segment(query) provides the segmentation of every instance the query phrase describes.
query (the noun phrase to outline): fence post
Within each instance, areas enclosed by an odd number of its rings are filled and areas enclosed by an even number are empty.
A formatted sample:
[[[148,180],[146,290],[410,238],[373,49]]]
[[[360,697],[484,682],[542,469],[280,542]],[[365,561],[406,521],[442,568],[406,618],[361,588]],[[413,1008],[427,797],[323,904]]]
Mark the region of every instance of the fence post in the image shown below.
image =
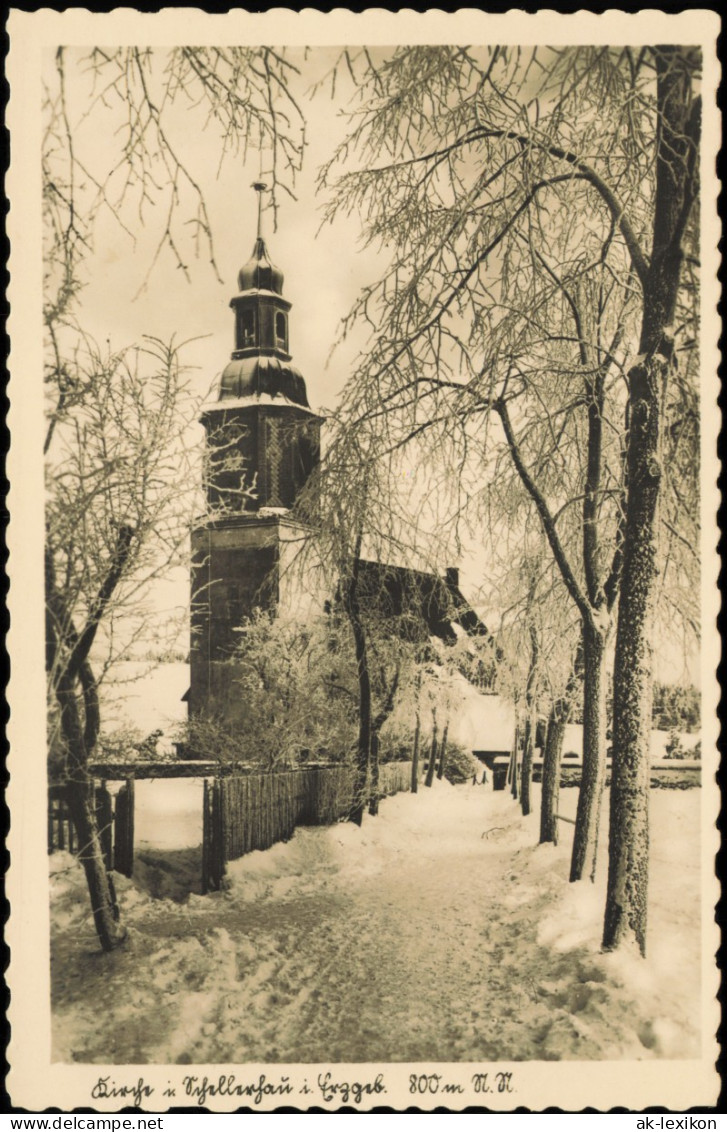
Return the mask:
[[[215,889],[219,890],[226,871],[226,840],[227,826],[224,799],[224,779],[216,778],[213,783],[212,802],[213,830],[213,879]]]
[[[225,871],[225,856],[223,807],[221,795],[221,779],[215,779],[211,782],[205,778],[203,796],[203,836],[202,859],[202,894],[219,890]]]
[[[56,816],[57,816],[58,848],[65,851],[65,808],[62,797],[59,797],[57,801]]]
[[[210,856],[210,844],[209,781],[206,777],[203,782],[203,828],[202,851],[202,875],[201,882],[202,894],[206,894],[209,890]]]
[[[114,822],[114,870],[130,878],[133,874],[134,850],[134,779],[128,779],[117,795]]]
[[[95,809],[99,833],[99,838],[107,871],[112,871],[112,848],[113,842],[112,823],[113,817],[112,800],[104,782],[95,792]]]

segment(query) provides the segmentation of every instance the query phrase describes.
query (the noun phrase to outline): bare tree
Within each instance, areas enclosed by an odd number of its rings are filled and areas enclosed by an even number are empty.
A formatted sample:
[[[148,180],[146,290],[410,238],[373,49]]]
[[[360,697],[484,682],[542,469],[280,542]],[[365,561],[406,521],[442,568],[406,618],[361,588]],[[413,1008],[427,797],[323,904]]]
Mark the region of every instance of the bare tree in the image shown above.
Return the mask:
[[[111,657],[122,655],[144,622],[132,617],[146,586],[177,560],[188,530],[187,487],[197,478],[186,474],[187,452],[182,437],[190,416],[178,346],[151,339],[129,350],[98,349],[84,325],[83,288],[88,278],[99,219],[109,213],[124,239],[147,222],[156,225],[158,240],[149,269],[166,250],[187,277],[189,257],[204,252],[214,267],[213,232],[197,169],[169,120],[173,106],[184,102],[200,116],[200,130],[213,124],[219,131],[219,158],[265,144],[271,156],[273,184],[289,189],[303,152],[302,118],[289,88],[290,63],[268,48],[176,48],[167,52],[134,48],[78,50],[60,47],[46,77],[42,163],[43,176],[45,296],[48,492],[46,531],[47,658],[52,758],[66,785],[67,800],[77,833],[101,947],[108,951],[123,941],[113,886],[103,861],[88,765],[100,732],[99,684]],[[116,635],[119,624],[126,630],[120,645]]]
[[[540,833],[539,842],[558,844],[558,809],[561,773],[561,762],[565,728],[570,718],[573,705],[577,692],[581,685],[583,661],[582,652],[582,641],[577,648],[572,668],[562,693],[555,695],[552,699],[547,722],[543,758]]]
[[[75,354],[76,382],[90,394],[65,407],[62,421],[51,421],[53,441],[48,450],[49,480],[46,513],[46,647],[54,776],[64,784],[66,799],[77,833],[97,931],[103,948],[108,951],[123,940],[111,879],[106,873],[95,816],[93,780],[87,767],[98,742],[101,720],[98,685],[111,662],[128,654],[144,623],[143,599],[149,584],[182,558],[191,506],[183,491],[186,456],[183,434],[190,420],[184,413],[184,379],[176,350],[151,341],[144,348],[109,356],[90,349],[89,355]]]
[[[565,727],[564,701],[581,687],[582,671],[573,672],[573,653],[582,654],[582,635],[557,569],[546,549],[541,531],[536,529],[532,541],[522,538],[521,561],[505,570],[497,585],[496,593],[503,606],[499,640],[503,654],[498,670],[498,689],[522,706],[520,732],[522,736],[523,754],[519,787],[523,812],[530,807],[531,766],[537,734],[544,720],[548,719],[548,729],[554,718],[562,718]],[[555,742],[557,732],[552,728],[550,747],[546,741],[543,754],[543,786],[541,798],[541,841],[555,839],[551,836],[543,837],[542,830],[555,828],[560,768],[560,749]]]
[[[695,91],[701,61],[698,49],[662,47],[652,52],[656,76],[656,132],[653,210],[649,227],[652,255],[638,264],[643,303],[638,355],[629,370],[630,412],[627,455],[628,492],[624,533],[623,573],[614,672],[614,724],[608,888],[603,941],[607,950],[634,940],[644,954],[646,946],[648,855],[649,738],[651,727],[652,664],[650,643],[653,620],[654,578],[657,568],[657,514],[663,466],[664,394],[679,365],[674,322],[681,283],[685,240],[698,190],[698,160],[702,104]]]
[[[556,49],[399,48],[381,63],[367,54],[349,59],[361,96],[362,107],[338,158],[361,157],[360,168],[336,177],[335,161],[324,173],[324,182],[336,184],[329,211],[359,209],[370,240],[396,247],[384,278],[364,291],[350,319],[370,322],[374,339],[349,388],[348,405],[353,421],[378,421],[391,449],[430,434],[437,441],[439,458],[456,448],[450,474],[461,483],[465,457],[496,412],[520,475],[537,508],[551,550],[584,623],[584,666],[599,675],[586,677],[585,725],[599,738],[604,732],[603,655],[619,577],[625,594],[619,610],[609,893],[604,942],[609,948],[632,936],[644,947],[648,825],[649,648],[666,389],[674,379],[679,352],[674,319],[697,184],[699,51],[645,46],[641,49],[604,47]],[[588,354],[580,359],[589,441],[581,529],[583,575],[577,577],[546,496],[523,455],[512,404],[524,359],[531,356],[544,279],[552,274],[546,338],[555,351],[566,340]],[[623,518],[616,556],[607,562],[598,544],[596,518],[610,494],[599,455],[605,425],[600,403],[612,371],[624,381],[629,406],[618,433],[626,464]],[[588,265],[588,275],[616,280],[615,302],[632,304],[632,317],[640,326],[639,347],[612,322],[612,334],[590,332],[604,323],[598,316],[579,333],[572,325],[582,313],[573,287]],[[571,876],[593,872],[603,765],[601,741],[585,751],[579,836]],[[569,309],[560,320],[552,317],[558,291]],[[621,467],[611,467],[609,475],[618,490],[622,484]],[[558,423],[554,405],[546,411],[548,426]],[[567,390],[559,412],[569,409]]]
[[[408,693],[417,673],[432,662],[427,653],[429,634],[423,611],[423,596],[414,578],[407,584],[405,563],[436,560],[436,536],[419,528],[419,515],[395,487],[396,476],[392,472],[392,457],[381,458],[376,429],[358,430],[354,436],[333,412],[329,416],[329,438],[326,453],[298,499],[294,513],[301,522],[301,537],[293,568],[312,578],[319,574],[324,592],[336,595],[352,632],[358,687],[359,733],[357,742],[355,804],[350,818],[359,824],[371,795],[375,811],[380,733],[401,696]]]

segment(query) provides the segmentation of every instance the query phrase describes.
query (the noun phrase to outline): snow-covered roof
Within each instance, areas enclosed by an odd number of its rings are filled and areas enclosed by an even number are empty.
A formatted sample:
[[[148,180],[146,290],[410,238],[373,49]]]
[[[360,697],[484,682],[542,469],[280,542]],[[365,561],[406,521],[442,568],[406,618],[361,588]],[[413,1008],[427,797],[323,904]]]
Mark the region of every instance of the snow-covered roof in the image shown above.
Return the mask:
[[[482,694],[462,676],[457,676],[457,693],[461,698],[458,708],[450,723],[450,733],[456,741],[467,749],[485,751],[509,751],[512,747],[515,725],[515,711],[512,702],[496,694]]]

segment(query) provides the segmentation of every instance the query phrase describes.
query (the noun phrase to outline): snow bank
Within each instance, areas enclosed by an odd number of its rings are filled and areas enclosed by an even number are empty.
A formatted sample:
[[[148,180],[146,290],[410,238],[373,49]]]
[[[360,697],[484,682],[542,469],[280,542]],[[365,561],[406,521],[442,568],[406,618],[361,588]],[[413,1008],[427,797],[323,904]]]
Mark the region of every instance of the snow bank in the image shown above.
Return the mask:
[[[486,695],[479,692],[463,677],[457,676],[456,688],[460,703],[450,725],[450,734],[456,742],[470,750],[511,751],[515,728],[515,714],[514,705],[503,697],[494,694]]]
[[[438,782],[433,788],[384,800],[378,818],[296,831],[293,839],[230,864],[227,890],[207,896],[182,891],[197,873],[193,850],[141,851],[134,881],[117,880],[123,915],[131,930],[129,946],[107,963],[88,964],[92,938],[81,871],[67,853],[51,857],[54,937],[54,976],[54,1056],[59,1059],[119,1063],[192,1063],[539,1060],[697,1057],[699,1050],[699,790],[653,792],[649,957],[599,952],[607,868],[602,848],[596,885],[567,883],[572,826],[562,824],[560,846],[537,846],[539,789],[534,789],[535,812],[525,819],[508,793]],[[577,792],[563,791],[560,812],[573,814]],[[98,979],[106,1003],[104,1011],[95,1010]]]

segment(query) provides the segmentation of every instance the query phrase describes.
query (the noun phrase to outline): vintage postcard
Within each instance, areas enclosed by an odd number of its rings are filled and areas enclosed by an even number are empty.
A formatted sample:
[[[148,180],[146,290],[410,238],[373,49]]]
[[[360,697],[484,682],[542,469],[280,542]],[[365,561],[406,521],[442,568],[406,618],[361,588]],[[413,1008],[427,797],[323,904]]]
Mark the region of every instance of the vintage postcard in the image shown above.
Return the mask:
[[[718,17],[707,11],[585,14],[234,11],[224,16],[171,7],[158,13],[10,12],[10,652],[9,1094],[15,1108],[114,1111],[323,1109],[686,1109],[717,1104],[717,831],[717,279]]]

